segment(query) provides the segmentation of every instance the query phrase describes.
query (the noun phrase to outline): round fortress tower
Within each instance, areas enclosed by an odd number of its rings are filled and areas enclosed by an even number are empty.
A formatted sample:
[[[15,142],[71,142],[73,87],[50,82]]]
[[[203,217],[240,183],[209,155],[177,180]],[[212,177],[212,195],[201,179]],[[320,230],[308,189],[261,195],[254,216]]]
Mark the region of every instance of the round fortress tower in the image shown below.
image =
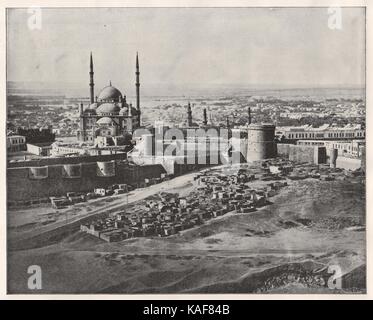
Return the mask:
[[[275,141],[274,143],[275,131],[275,125],[271,124],[250,124],[248,127],[247,152],[247,162],[249,162],[271,158],[273,158],[277,156]]]

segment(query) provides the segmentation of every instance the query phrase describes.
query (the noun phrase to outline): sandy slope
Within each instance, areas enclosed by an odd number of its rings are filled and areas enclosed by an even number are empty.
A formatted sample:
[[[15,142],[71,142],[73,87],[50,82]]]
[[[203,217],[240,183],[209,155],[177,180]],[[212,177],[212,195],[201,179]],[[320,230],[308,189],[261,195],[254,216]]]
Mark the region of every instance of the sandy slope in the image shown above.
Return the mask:
[[[143,293],[148,292],[171,293],[212,292],[216,293],[233,292],[251,293],[256,292],[289,292],[330,293],[330,289],[320,284],[316,271],[335,264],[339,265],[345,275],[345,292],[364,292],[365,273],[365,231],[347,229],[352,226],[365,226],[365,212],[364,187],[359,179],[349,181],[322,182],[314,180],[295,181],[272,200],[274,204],[252,214],[230,215],[172,237],[151,239],[141,238],[109,244],[85,234],[77,233],[56,244],[26,251],[11,251],[8,255],[8,291],[12,293],[34,293],[27,289],[27,267],[32,264],[40,265],[43,273],[43,292],[90,293]]]

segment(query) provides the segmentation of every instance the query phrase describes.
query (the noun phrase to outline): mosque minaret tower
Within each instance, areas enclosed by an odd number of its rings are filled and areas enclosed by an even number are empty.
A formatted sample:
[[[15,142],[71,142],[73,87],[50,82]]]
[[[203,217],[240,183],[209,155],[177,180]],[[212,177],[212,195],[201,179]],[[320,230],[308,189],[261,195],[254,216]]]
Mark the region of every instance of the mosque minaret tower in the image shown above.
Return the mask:
[[[93,64],[93,60],[92,53],[91,51],[90,58],[90,73],[89,71],[90,79],[90,85],[89,83],[90,89],[90,102],[91,104],[94,103],[94,77]]]
[[[141,118],[140,101],[140,78],[139,64],[138,53],[136,53],[136,107],[138,114],[138,119],[139,125],[141,122]]]
[[[140,126],[140,96],[139,69],[138,54],[136,54],[136,108],[126,102],[126,95],[122,94],[109,80],[109,85],[103,88],[95,99],[94,90],[94,82],[93,57],[90,53],[89,73],[90,101],[89,105],[80,107],[80,123],[77,132],[77,139],[81,142],[83,142],[97,146],[116,146],[123,140],[126,135],[131,134]]]

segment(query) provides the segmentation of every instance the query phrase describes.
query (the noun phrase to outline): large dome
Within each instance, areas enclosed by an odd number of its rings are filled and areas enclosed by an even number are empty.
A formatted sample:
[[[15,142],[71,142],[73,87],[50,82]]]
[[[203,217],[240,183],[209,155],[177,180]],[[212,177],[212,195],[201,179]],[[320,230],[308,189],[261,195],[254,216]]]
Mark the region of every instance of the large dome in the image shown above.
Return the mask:
[[[114,103],[103,103],[97,108],[96,112],[99,114],[118,114],[120,110],[120,107]]]
[[[116,88],[110,85],[105,87],[99,92],[98,99],[100,101],[104,101],[113,102],[111,101],[118,102],[122,97],[122,95],[120,91]]]

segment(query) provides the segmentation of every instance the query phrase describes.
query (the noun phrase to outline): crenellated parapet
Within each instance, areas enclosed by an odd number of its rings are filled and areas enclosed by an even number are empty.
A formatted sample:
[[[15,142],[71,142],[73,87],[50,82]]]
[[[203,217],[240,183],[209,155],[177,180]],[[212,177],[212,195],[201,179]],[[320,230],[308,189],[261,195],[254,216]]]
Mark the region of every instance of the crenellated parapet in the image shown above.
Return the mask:
[[[26,170],[28,174],[26,176],[31,180],[37,180],[51,178],[55,179],[58,178],[80,178],[96,176],[97,177],[112,177],[116,176],[116,169],[118,161],[114,160],[109,161],[100,161],[88,163],[67,164],[44,166],[32,167],[12,168],[8,168],[8,170],[13,170],[24,171]],[[120,167],[123,169],[123,166],[128,166],[121,161],[122,163]]]

